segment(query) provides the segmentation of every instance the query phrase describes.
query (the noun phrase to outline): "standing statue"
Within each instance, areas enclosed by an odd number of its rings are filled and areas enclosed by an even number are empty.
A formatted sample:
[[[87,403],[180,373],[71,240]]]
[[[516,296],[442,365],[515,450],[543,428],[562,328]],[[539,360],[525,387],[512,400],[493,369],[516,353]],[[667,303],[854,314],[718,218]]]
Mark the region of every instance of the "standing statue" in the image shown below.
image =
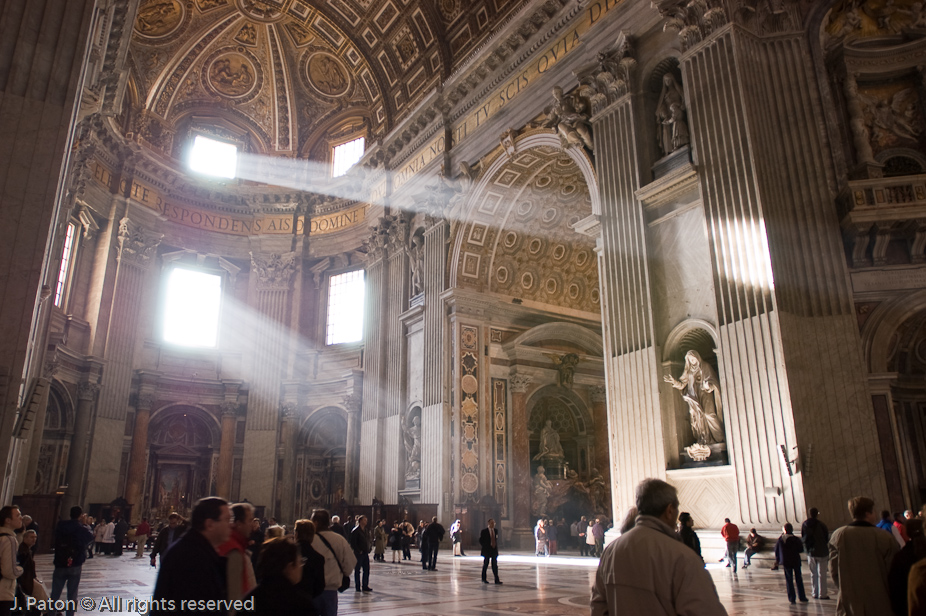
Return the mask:
[[[657,128],[657,137],[662,154],[667,155],[688,144],[690,139],[686,116],[686,109],[682,89],[675,79],[674,75],[670,72],[663,75],[663,86],[656,112]]]
[[[533,498],[531,504],[531,511],[532,515],[546,515],[547,502],[553,490],[553,486],[546,476],[544,467],[539,466],[534,477],[533,486]]]
[[[551,420],[547,420],[545,426],[541,432],[540,446],[538,454],[533,457],[533,460],[544,459],[562,459],[564,456],[564,451],[561,445],[559,434],[552,426]]]
[[[585,113],[586,105],[578,96],[566,96],[560,86],[553,87],[554,103],[545,110],[547,118],[542,125],[548,128],[556,128],[564,147],[575,145],[583,146],[589,150],[593,150],[593,142],[590,127],[588,121],[589,116]]]
[[[689,350],[685,356],[685,367],[679,381],[668,374],[663,379],[675,388],[681,390],[683,398],[689,406],[691,426],[696,441],[702,448],[724,442],[724,430],[722,422],[720,392],[717,376],[711,366],[703,362],[697,351]]]
[[[411,272],[411,295],[415,296],[423,291],[422,280],[422,271],[424,251],[423,244],[423,238],[419,235],[414,235],[411,239],[410,245],[407,250],[409,259],[409,264]]]
[[[411,424],[408,428],[404,436],[404,442],[407,454],[406,479],[418,479],[420,476],[420,454],[421,450],[420,431],[420,418],[416,415],[412,417]]]

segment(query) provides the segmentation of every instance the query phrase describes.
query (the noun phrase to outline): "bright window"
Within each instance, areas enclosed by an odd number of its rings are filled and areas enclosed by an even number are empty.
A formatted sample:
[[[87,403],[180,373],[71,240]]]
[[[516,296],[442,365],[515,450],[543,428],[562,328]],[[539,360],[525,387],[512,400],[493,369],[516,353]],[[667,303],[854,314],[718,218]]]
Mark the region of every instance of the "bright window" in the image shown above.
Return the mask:
[[[54,302],[55,306],[61,307],[64,297],[64,292],[67,284],[73,253],[74,243],[76,232],[76,225],[70,222],[67,227],[65,238],[55,291]]]
[[[192,170],[209,175],[231,179],[236,176],[237,162],[237,147],[231,144],[214,140],[198,134],[194,139],[189,159],[189,165]]]
[[[365,142],[364,137],[359,138],[337,146],[333,150],[333,156],[332,177],[338,177],[345,174],[351,166],[358,162],[363,155]]]
[[[166,288],[163,328],[163,338],[165,342],[192,347],[216,347],[221,293],[221,276],[179,267],[175,267],[169,272]]]
[[[364,294],[365,289],[363,269],[332,276],[329,280],[326,344],[330,345],[344,343],[361,341],[363,334]]]

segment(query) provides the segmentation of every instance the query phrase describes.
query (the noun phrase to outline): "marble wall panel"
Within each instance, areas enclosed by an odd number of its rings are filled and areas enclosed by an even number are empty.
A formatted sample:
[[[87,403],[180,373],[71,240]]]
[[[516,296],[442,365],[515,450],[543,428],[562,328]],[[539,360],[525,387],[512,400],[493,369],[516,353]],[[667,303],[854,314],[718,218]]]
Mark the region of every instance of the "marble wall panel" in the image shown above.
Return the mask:
[[[724,518],[735,517],[736,503],[733,471],[732,467],[719,467],[712,469],[689,469],[668,471],[666,480],[678,489],[679,510],[691,513],[698,528],[720,528],[724,523]]]
[[[249,502],[273,507],[273,489],[276,482],[276,457],[278,434],[276,429],[270,430],[258,430],[246,429],[244,442],[245,460],[242,470],[240,489],[241,498],[247,498]]]
[[[449,455],[446,447],[432,445],[436,443],[446,443],[449,430],[446,429],[445,406],[442,402],[424,407],[422,413],[421,438],[422,442],[421,461],[421,503],[436,503],[441,502],[442,492],[444,485],[442,480]]]

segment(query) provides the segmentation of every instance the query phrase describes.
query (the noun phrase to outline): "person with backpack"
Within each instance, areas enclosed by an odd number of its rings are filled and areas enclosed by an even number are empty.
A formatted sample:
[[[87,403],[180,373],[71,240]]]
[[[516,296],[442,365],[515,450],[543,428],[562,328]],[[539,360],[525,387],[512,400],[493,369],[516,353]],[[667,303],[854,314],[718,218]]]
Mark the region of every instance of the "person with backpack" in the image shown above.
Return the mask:
[[[818,517],[820,511],[816,508],[810,508],[809,513],[810,517],[802,523],[801,536],[808,560],[811,577],[812,597],[821,600],[828,600],[827,585],[827,579],[829,555],[829,532],[827,526]]]
[[[70,519],[59,522],[55,530],[54,553],[54,569],[52,583],[51,600],[58,601],[66,582],[68,606],[76,605],[78,598],[78,589],[81,575],[82,567],[87,555],[87,548],[94,539],[93,533],[84,526],[80,519],[83,513],[81,507],[75,506],[70,509]],[[74,610],[67,610],[67,616],[73,616]]]

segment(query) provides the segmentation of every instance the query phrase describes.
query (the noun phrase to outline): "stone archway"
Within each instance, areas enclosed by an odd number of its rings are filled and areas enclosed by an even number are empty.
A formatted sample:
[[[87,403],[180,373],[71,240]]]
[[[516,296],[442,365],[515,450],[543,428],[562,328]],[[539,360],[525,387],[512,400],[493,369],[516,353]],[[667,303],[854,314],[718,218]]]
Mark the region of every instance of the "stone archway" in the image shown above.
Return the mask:
[[[295,500],[298,515],[307,515],[315,508],[334,508],[345,499],[346,472],[347,419],[346,412],[338,407],[324,407],[311,414],[304,423],[297,438]]]
[[[217,422],[208,412],[197,406],[177,404],[162,409],[152,415],[149,431],[149,457],[148,468],[147,509],[154,518],[165,519],[173,510],[186,517],[196,501],[213,493],[215,486],[220,436]]]

